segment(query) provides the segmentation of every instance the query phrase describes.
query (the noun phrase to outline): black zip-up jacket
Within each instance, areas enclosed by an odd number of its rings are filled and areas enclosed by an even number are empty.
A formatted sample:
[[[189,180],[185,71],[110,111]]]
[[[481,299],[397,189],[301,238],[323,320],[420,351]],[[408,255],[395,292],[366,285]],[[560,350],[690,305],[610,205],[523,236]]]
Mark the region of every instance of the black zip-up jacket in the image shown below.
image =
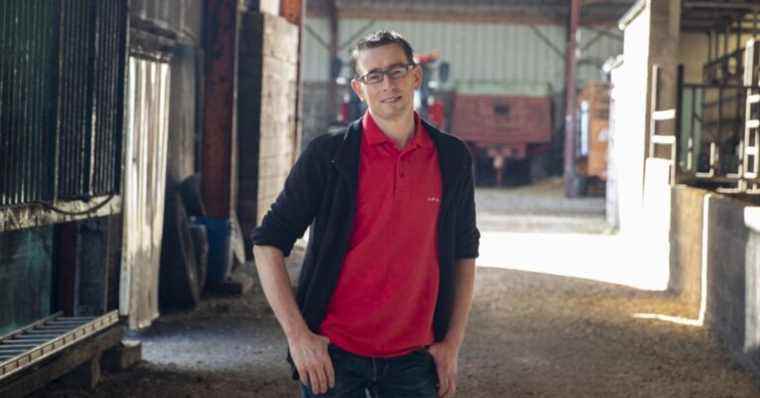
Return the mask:
[[[359,174],[360,147],[362,130],[361,119],[350,125],[342,134],[321,136],[313,140],[300,157],[290,172],[283,189],[259,226],[251,236],[254,245],[278,247],[285,256],[289,255],[296,240],[303,235],[307,227],[311,225],[309,240],[298,282],[296,301],[306,322],[312,331],[318,332],[339,276],[353,227]],[[439,290],[434,317],[434,335],[437,342],[445,337],[450,321],[454,298],[456,259],[477,258],[480,234],[476,226],[471,157],[464,143],[455,137],[445,134],[423,121],[437,149],[442,181],[442,199],[439,211],[437,232],[439,267]]]

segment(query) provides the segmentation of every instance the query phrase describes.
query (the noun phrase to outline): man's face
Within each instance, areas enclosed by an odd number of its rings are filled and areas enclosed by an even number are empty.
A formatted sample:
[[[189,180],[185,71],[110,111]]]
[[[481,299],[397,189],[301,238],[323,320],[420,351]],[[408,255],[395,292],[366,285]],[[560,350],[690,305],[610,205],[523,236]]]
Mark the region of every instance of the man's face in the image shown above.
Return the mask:
[[[413,66],[405,76],[395,79],[386,75],[380,82],[373,84],[364,83],[356,79],[352,79],[352,88],[361,99],[366,102],[373,117],[388,120],[395,120],[410,114],[413,110],[413,101],[414,91],[419,88],[422,80],[422,72],[418,66]],[[396,66],[407,65],[408,61],[402,48],[394,43],[382,46],[363,50],[359,53],[357,60],[357,72],[360,76],[373,71],[386,71]]]

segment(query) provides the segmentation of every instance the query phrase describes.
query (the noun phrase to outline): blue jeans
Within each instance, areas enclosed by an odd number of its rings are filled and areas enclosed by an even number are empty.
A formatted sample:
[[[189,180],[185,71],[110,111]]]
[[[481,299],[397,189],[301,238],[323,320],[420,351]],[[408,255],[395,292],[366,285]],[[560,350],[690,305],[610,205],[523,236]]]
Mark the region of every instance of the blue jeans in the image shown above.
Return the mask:
[[[302,398],[408,398],[437,398],[437,374],[433,358],[427,350],[419,350],[403,356],[391,358],[374,358],[355,355],[331,345],[328,348],[335,372],[335,387],[320,395],[313,394],[309,388],[301,384]]]

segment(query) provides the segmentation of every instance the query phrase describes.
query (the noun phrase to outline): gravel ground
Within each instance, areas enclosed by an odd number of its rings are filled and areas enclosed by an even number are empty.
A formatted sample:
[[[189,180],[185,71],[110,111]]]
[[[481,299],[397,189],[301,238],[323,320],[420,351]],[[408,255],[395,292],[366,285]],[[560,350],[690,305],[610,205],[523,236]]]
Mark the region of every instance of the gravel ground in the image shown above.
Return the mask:
[[[478,190],[479,222],[484,235],[483,262],[479,262],[475,300],[467,337],[460,359],[460,397],[760,397],[760,392],[747,372],[737,367],[704,328],[638,318],[634,314],[650,313],[693,318],[697,309],[685,307],[664,292],[631,288],[636,275],[623,272],[613,279],[598,276],[600,269],[614,267],[617,238],[604,223],[602,198],[571,200],[562,198],[559,180],[550,180],[532,187],[507,190]],[[131,370],[107,376],[94,392],[70,389],[54,384],[37,396],[56,397],[293,397],[297,395],[284,360],[285,341],[258,288],[242,298],[207,298],[196,311],[162,316],[150,329],[134,336],[144,342],[144,361]],[[587,253],[612,244],[612,252],[601,251],[597,265],[589,265]],[[545,252],[560,252],[558,257],[547,257]],[[573,248],[555,246],[568,241]]]

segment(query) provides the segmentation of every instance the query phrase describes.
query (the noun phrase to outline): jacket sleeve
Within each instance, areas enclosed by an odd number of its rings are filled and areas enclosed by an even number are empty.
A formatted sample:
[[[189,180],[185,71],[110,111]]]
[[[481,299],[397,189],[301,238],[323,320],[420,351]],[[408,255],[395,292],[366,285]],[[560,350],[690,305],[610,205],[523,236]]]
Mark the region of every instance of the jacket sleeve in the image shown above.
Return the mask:
[[[251,240],[254,245],[265,246],[273,246],[279,248],[285,256],[289,255],[296,240],[302,236],[308,226],[312,223],[323,196],[324,181],[326,176],[326,167],[330,165],[324,159],[318,148],[320,142],[328,137],[324,136],[313,140],[299,158],[289,173],[283,188],[258,227],[251,233]]]
[[[479,254],[479,244],[480,234],[476,224],[476,213],[474,193],[474,183],[472,163],[472,159],[470,154],[465,147],[464,175],[459,190],[459,205],[456,209],[456,221],[455,226],[456,230],[455,259],[476,258]]]

